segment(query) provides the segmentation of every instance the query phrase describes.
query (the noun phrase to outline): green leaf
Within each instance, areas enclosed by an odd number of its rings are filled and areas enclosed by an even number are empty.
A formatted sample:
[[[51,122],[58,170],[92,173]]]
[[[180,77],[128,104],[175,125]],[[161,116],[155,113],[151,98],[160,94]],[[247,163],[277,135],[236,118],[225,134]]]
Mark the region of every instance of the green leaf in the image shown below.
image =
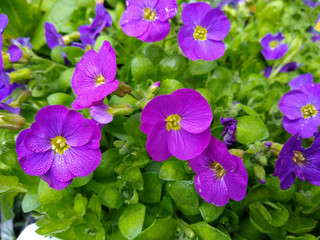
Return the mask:
[[[120,179],[127,184],[135,189],[142,191],[144,186],[144,181],[140,170],[138,167],[127,165],[129,164],[123,164],[119,166],[116,171],[120,175]]]
[[[194,75],[198,75],[205,74],[210,72],[217,67],[217,65],[216,61],[209,61],[199,60],[197,61],[189,61],[188,66],[188,68],[191,74]]]
[[[171,181],[186,180],[188,179],[188,175],[186,174],[185,167],[185,162],[180,160],[174,159],[170,159],[166,161],[165,161],[161,167],[160,170],[159,177],[164,180]]]
[[[73,221],[73,218],[69,218],[62,221],[51,219],[51,221],[50,222],[39,227],[36,231],[38,234],[43,235],[51,233],[60,232],[69,229]]]
[[[315,228],[318,222],[319,221],[309,218],[305,218],[297,216],[296,217],[290,218],[288,222],[286,223],[285,227],[288,232],[295,234],[304,234],[310,231]]]
[[[166,79],[161,82],[160,92],[159,90],[159,95],[168,94],[170,94],[176,90],[183,88],[185,86],[182,83],[176,80],[172,79]]]
[[[99,199],[97,195],[93,194],[89,201],[88,205],[88,209],[90,209],[95,213],[96,213],[99,218],[101,214],[101,204]]]
[[[215,220],[220,217],[224,210],[224,206],[222,207],[218,207],[212,204],[208,203],[204,201],[202,201],[202,202],[200,205],[200,212],[202,216],[202,217],[205,221],[209,223],[214,221]]]
[[[185,70],[186,62],[185,63],[185,58],[179,54],[172,54],[174,55],[170,55],[162,59],[159,65],[161,71],[162,77],[164,80],[166,78],[177,79],[181,78]]]
[[[68,69],[62,72],[59,79],[59,85],[60,89],[64,91],[69,90],[67,89],[71,87],[71,80],[74,72],[74,68],[68,68]]]
[[[231,238],[219,230],[209,225],[205,222],[200,222],[187,226],[189,227],[198,235],[199,239],[200,240],[231,240]]]
[[[287,221],[289,217],[289,213],[287,209],[280,203],[273,203],[268,201],[264,203],[265,207],[267,207],[268,210],[271,217],[271,219],[269,222],[272,226],[279,227],[283,226]]]
[[[161,46],[154,44],[149,44],[148,46],[143,49],[143,53],[152,63],[156,65],[164,58],[165,54],[165,52]]]
[[[72,46],[68,46],[64,48],[64,51],[69,61],[74,65],[78,62],[79,62],[81,58],[84,54],[85,52],[81,48]]]
[[[155,67],[149,59],[143,56],[136,56],[132,61],[131,66],[131,70],[134,81],[139,82],[144,82],[148,80],[149,79],[156,80],[156,77],[157,73],[155,69]]]
[[[104,187],[100,193],[99,192],[99,197],[101,201],[101,203],[107,207],[112,208],[116,208],[116,209],[120,208],[123,204],[124,203],[124,199],[122,195],[120,193],[118,187],[113,184],[111,184],[109,185]]]
[[[53,202],[60,201],[65,193],[66,193],[66,189],[61,189],[63,190],[58,191],[50,187],[45,181],[41,180],[40,180],[39,184],[38,189],[39,200],[42,205],[44,205],[50,202]]]
[[[301,236],[295,237],[297,236],[288,236],[287,235],[286,240],[317,240],[318,238],[310,234],[306,234],[308,235]]]
[[[152,224],[139,235],[134,239],[136,240],[168,240],[175,239],[174,237],[176,230],[176,222],[170,215],[168,218],[160,219],[156,219]]]
[[[71,108],[71,105],[74,100],[74,98],[67,94],[63,93],[53,93],[47,97],[48,104],[51,105],[63,105],[69,108]]]
[[[133,144],[137,145],[144,146],[146,142],[146,138],[147,136],[136,126],[140,126],[141,124],[141,119],[140,121],[141,115],[141,113],[136,113],[129,117],[129,118],[125,124],[124,123],[124,128],[127,133],[128,133],[129,139],[132,143]]]
[[[141,202],[146,203],[156,203],[160,202],[161,194],[162,190],[160,180],[158,176],[158,174],[151,172],[147,172],[142,174],[143,175],[144,183],[144,187],[143,191],[139,192],[139,198]]]
[[[24,213],[30,212],[34,210],[40,206],[41,204],[39,200],[39,197],[37,193],[38,187],[38,185],[36,185],[29,189],[28,190],[28,191],[23,198],[22,203],[22,209]]]
[[[111,177],[116,176],[116,174],[114,170],[120,163],[123,157],[123,156],[119,154],[119,149],[113,148],[102,153],[101,159],[101,163],[100,164],[94,172],[94,179],[99,180],[107,179]]]
[[[246,144],[253,143],[253,142],[265,139],[269,136],[268,130],[262,121],[258,118],[256,118],[252,116],[243,116],[236,119],[238,121],[237,125],[236,138],[238,142],[242,144]]]
[[[119,228],[121,232],[126,238],[130,240],[135,238],[142,230],[144,220],[145,216],[146,208],[143,204],[139,203],[137,204],[127,206],[123,213],[121,215],[118,224]]]
[[[180,211],[186,215],[196,215],[200,213],[199,208],[199,203],[198,194],[195,189],[193,183],[193,181],[177,181],[175,182],[168,182],[167,185],[167,189],[171,197]]]
[[[232,95],[232,91],[230,91],[232,83],[232,76],[230,71],[226,69],[221,67],[217,67],[214,72],[211,78],[208,79],[206,83],[205,88],[209,90],[215,98],[215,99],[219,99],[221,96],[228,95]]]
[[[75,188],[80,187],[85,185],[90,181],[93,176],[93,173],[91,173],[87,176],[83,177],[77,177],[73,179],[71,185],[70,183],[70,187]]]
[[[79,192],[74,199],[74,211],[75,211],[77,215],[81,216],[85,216],[84,215],[86,211],[86,207],[88,202],[87,198],[83,197]]]

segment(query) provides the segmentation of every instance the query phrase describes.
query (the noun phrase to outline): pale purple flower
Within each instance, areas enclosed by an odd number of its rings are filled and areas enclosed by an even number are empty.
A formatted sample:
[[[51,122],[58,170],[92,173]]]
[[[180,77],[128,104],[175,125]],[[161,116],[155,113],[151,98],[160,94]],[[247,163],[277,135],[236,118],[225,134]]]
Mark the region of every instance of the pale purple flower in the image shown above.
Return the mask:
[[[236,201],[241,201],[245,196],[248,179],[248,175],[242,161],[239,157],[230,154],[226,146],[216,138],[212,136],[208,147],[198,156],[188,161],[191,168],[196,174],[194,181],[195,188],[199,194],[206,202],[211,203],[217,206],[223,206],[227,204],[230,198]]]
[[[284,40],[284,36],[279,32],[277,34],[273,35],[270,33],[263,37],[261,41],[261,44],[263,48],[262,50],[262,54],[266,60],[274,60],[282,58],[289,48],[288,44],[284,43],[280,43]]]
[[[304,85],[297,90],[292,90],[284,95],[280,100],[279,105],[281,112],[285,115],[283,119],[282,125],[286,131],[293,135],[297,134],[303,138],[308,138],[313,136],[317,132],[320,125],[320,85],[316,83],[310,83],[305,85]]]
[[[12,39],[11,41],[14,45],[19,46],[26,47],[30,49],[30,51],[33,47],[30,41],[30,38],[28,37],[19,37],[16,39]]]
[[[320,5],[320,2],[317,0],[303,0],[303,3],[308,6],[312,8],[316,7],[316,6]]]
[[[197,60],[202,59],[208,61],[216,60],[224,55],[225,50],[225,46],[222,40],[228,35],[231,26],[230,22],[224,13],[218,8],[212,9],[210,5],[206,3],[201,2],[197,3],[192,3],[185,6],[182,11],[181,18],[184,25],[181,28],[178,34],[178,42],[181,49],[185,56],[191,60]]]
[[[236,120],[232,118],[220,118],[220,123],[225,126],[224,130],[221,135],[221,136],[225,134],[224,138],[223,139],[224,144],[228,147],[230,147],[234,145],[238,141],[235,139],[235,135],[237,127],[237,120]]]
[[[56,28],[55,27],[52,23],[47,22],[46,21],[44,25],[45,31],[45,36],[47,44],[48,45],[50,49],[52,49],[58,46],[65,46],[65,43],[63,39],[61,34],[57,32]]]
[[[319,186],[320,184],[320,138],[319,134],[316,134],[314,141],[311,147],[305,149],[302,145],[302,139],[296,134],[288,139],[288,140],[284,145],[280,152],[279,157],[275,165],[275,168],[273,176],[278,176],[280,181],[280,185],[281,189],[289,189],[294,182],[296,177],[300,178],[303,181],[308,180],[311,184]]]
[[[313,81],[313,75],[311,73],[307,73],[298,76],[291,80],[288,84],[290,86],[291,90],[299,90],[300,88],[301,87],[309,83],[312,83]]]
[[[42,108],[35,116],[35,122],[31,125],[30,129],[26,129],[21,132],[17,138],[16,149],[18,160],[24,172],[30,175],[38,176],[48,183],[50,187],[59,190],[68,186],[74,177],[83,177],[89,175],[99,165],[101,158],[101,152],[99,148],[99,142],[101,138],[101,134],[99,128],[95,122],[85,118],[79,113],[73,110],[70,110],[64,106],[60,105],[53,105]]]
[[[228,5],[233,6],[231,7],[236,8],[238,4],[243,3],[247,2],[245,1],[247,0],[223,0],[225,1],[221,1],[218,6],[221,10],[224,6]]]
[[[14,100],[12,98],[8,99],[5,103],[1,102],[0,103],[0,108],[1,110],[5,110],[10,112],[14,114],[19,114],[21,109],[19,108],[21,107],[13,107],[9,105],[9,104]]]
[[[106,27],[111,27],[112,23],[112,19],[110,15],[106,10],[103,5],[99,4],[97,4],[95,8],[95,11],[96,15],[91,25],[84,25],[80,26],[79,30],[80,34],[80,39],[81,41],[84,45],[85,46],[89,45],[94,46],[95,41],[98,36],[99,36],[101,31]]]
[[[115,77],[117,69],[116,60],[116,54],[110,43],[108,41],[104,41],[104,42],[98,53],[93,50],[88,50],[77,65],[73,75],[71,84],[74,91],[76,95],[78,95],[72,105],[72,109],[84,109],[102,102],[105,97],[116,90],[118,88],[119,82]]]
[[[279,72],[286,73],[284,72],[288,72],[295,71],[300,65],[295,62],[291,62],[282,66]],[[266,67],[264,71],[264,76],[265,78],[269,78],[271,74],[272,70],[272,66],[266,66]]]
[[[103,103],[99,103],[99,104],[92,106],[89,108],[90,112],[90,114],[93,120],[98,123],[104,125],[110,123],[113,119],[113,115],[108,112],[109,107]]]
[[[169,20],[175,16],[178,9],[177,5],[176,0],[142,0],[138,1],[134,0],[127,0],[126,2],[127,8],[123,13],[120,20],[120,25],[125,34],[135,37],[142,41],[149,42],[153,42],[162,40],[169,34],[171,26]]]
[[[23,53],[19,47],[13,44],[11,45],[10,45],[7,51],[7,55],[8,53],[10,58],[9,57],[10,62],[16,62],[20,60],[23,55]]]
[[[142,132],[148,135],[146,146],[147,151],[153,160],[158,161],[163,161],[171,157],[172,155],[182,160],[188,160],[200,154],[206,147],[209,143],[211,136],[210,126],[212,119],[212,112],[210,106],[204,97],[202,97],[200,93],[192,89],[178,89],[170,95],[160,95],[151,100],[144,108],[141,115],[141,124],[140,128]]]

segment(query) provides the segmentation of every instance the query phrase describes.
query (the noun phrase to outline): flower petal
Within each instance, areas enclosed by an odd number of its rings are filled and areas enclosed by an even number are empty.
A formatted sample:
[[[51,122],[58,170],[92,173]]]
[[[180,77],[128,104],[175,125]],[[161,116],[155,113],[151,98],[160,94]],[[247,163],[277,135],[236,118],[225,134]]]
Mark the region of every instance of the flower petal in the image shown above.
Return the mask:
[[[155,161],[162,161],[166,160],[172,156],[168,149],[168,141],[167,143],[168,132],[166,129],[166,123],[164,122],[157,122],[153,127],[147,139],[146,146],[147,151],[152,159]]]
[[[70,180],[66,182],[62,182],[58,181],[58,180],[54,175],[50,169],[46,174],[39,176],[41,179],[48,183],[48,185],[52,188],[53,188],[58,191],[66,187],[71,184],[72,180]]]
[[[299,119],[291,120],[289,119],[290,118],[284,117],[282,123],[284,129],[292,135],[297,134],[303,138],[308,138],[313,137],[313,136],[317,131],[318,133],[318,128],[320,124],[320,114],[318,114],[314,117],[312,117],[308,119],[301,118]]]
[[[143,14],[143,9],[135,5],[129,5],[125,11],[123,13],[120,20],[120,25],[123,31],[126,35],[135,37],[137,36],[141,36],[146,30],[148,26],[148,21],[142,18]]]
[[[0,14],[0,33],[2,34],[8,23],[8,18],[6,14]]]
[[[116,55],[115,51],[111,45],[108,41],[104,41],[103,44],[98,53],[99,59],[99,64],[100,70],[102,73],[104,77],[106,82],[109,82],[114,81],[116,74],[117,68],[116,59]]]
[[[205,170],[196,174],[194,181],[194,184],[196,189],[199,194],[206,202],[211,203],[212,203],[217,206],[223,206],[227,204],[229,200],[229,195],[227,186],[223,178],[218,178],[215,176],[215,172],[212,170]]]
[[[30,153],[30,150],[27,149],[24,143],[24,139],[27,134],[29,133],[30,129],[23,129],[19,134],[16,141],[16,151],[18,158],[18,160],[24,156]]]
[[[209,143],[211,138],[211,132],[210,128],[209,128],[203,132],[198,134],[193,134],[188,132],[182,128],[179,130],[170,130],[168,134],[168,147],[169,151],[171,154],[179,159],[184,160],[188,160],[193,158],[202,153]]]
[[[33,153],[31,152],[28,154],[19,159],[19,162],[24,172],[30,175],[35,175],[37,176],[45,174],[50,168],[53,162],[54,156],[54,151],[50,150],[45,152],[39,153]]]
[[[184,55],[189,59],[194,61],[200,59],[200,57],[195,53],[196,41],[193,36],[194,31],[194,27],[186,25],[183,25],[180,30],[177,37],[179,45]]]
[[[204,41],[202,41],[198,39],[194,47],[194,50],[198,57],[206,61],[212,61],[217,59],[223,56],[225,51],[225,46],[223,42],[221,41],[216,41],[208,39],[207,39]]]
[[[290,172],[289,174],[284,177],[280,177],[279,175],[280,185],[281,189],[284,190],[290,188],[292,184],[293,184],[295,180],[295,176],[293,172]]]
[[[94,106],[91,106],[89,110],[90,110],[90,114],[93,120],[101,124],[105,124],[109,123],[113,120],[113,116],[106,110],[110,108],[108,106],[102,103],[99,104]]]
[[[188,4],[182,9],[181,18],[182,22],[186,25],[191,25],[195,27],[200,24],[205,15],[211,10],[212,10],[211,6],[207,3],[201,2],[197,2],[199,3],[192,3]]]
[[[181,120],[179,124],[183,129],[191,133],[199,133],[204,131],[210,127],[213,117],[211,108],[206,99],[198,92],[192,89],[180,89],[171,94],[173,101],[177,106],[181,106],[177,114],[181,116]]]
[[[218,8],[216,8],[209,11],[201,22],[201,26],[205,28],[206,28],[207,32],[207,36],[206,34],[207,39],[213,40],[215,41],[219,41],[225,38],[228,34],[231,26],[230,22],[225,14]]]
[[[153,20],[155,21],[150,21],[146,30],[142,35],[136,37],[140,40],[146,42],[154,42],[163,40],[169,33],[171,28],[170,22],[168,21],[163,22],[159,20]]]
[[[298,76],[291,80],[288,84],[290,86],[291,90],[299,90],[300,88],[301,87],[309,83],[312,83],[313,81],[313,75],[311,73],[307,73]]]
[[[24,143],[28,150],[32,152],[39,153],[45,152],[51,149],[51,139],[57,136],[52,135],[52,136],[46,134],[46,133],[40,125],[35,122],[31,125],[29,133],[25,136],[24,141]]]
[[[301,108],[309,104],[308,97],[306,94],[298,90],[293,90],[289,92],[282,96],[279,103],[279,107],[282,113],[288,118],[292,120],[297,119],[302,117],[303,115],[301,111]]]
[[[316,110],[317,109],[319,113],[320,111],[320,84],[314,83],[310,83],[301,87],[300,90],[305,93],[308,97],[309,103],[310,103],[315,106]]]
[[[19,61],[23,54],[23,53],[19,47],[13,44],[8,48],[7,54],[8,53],[10,56],[10,60],[11,62],[15,62]]]
[[[306,179],[312,184],[318,186],[320,185],[320,170],[319,168],[315,168],[305,167],[303,169],[302,167],[303,174],[305,178]]]
[[[231,172],[227,172],[225,176],[223,177],[228,189],[229,194],[231,199],[235,200],[236,201],[241,201],[246,195],[246,189],[248,181],[248,175],[244,166],[241,160],[239,159],[241,162],[238,163],[239,166],[237,172],[233,173]]]
[[[73,148],[69,148],[67,151],[62,154],[58,154],[58,153],[54,155],[54,160],[51,167],[51,171],[58,181],[62,182],[66,182],[69,181],[75,177],[77,176],[70,171],[66,158],[67,152],[68,152]]]
[[[156,13],[157,13],[156,16],[160,21],[166,21],[174,17],[176,14],[178,10],[178,8],[176,0],[159,0],[155,7]]]

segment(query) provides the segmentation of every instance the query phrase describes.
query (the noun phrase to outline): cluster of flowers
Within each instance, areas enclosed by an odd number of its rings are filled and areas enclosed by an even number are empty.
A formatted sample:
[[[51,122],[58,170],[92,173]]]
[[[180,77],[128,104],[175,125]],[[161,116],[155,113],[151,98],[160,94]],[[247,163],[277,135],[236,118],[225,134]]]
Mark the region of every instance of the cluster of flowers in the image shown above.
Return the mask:
[[[158,96],[151,100],[145,107],[142,112],[140,129],[148,136],[146,146],[147,151],[153,160],[158,161],[163,161],[173,156],[181,160],[188,160],[189,165],[196,174],[194,181],[195,187],[200,196],[206,201],[214,204],[218,206],[223,206],[231,199],[238,201],[242,200],[245,196],[248,176],[242,161],[239,157],[230,154],[226,146],[211,134],[210,126],[212,119],[212,113],[209,103],[197,91],[190,89],[178,89],[170,95],[164,95]]]

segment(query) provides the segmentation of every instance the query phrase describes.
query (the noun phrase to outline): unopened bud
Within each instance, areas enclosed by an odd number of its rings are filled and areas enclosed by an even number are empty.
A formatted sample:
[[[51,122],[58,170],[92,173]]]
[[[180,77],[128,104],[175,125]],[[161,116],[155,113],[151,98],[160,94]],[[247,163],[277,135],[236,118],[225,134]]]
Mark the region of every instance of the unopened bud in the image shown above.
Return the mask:
[[[254,175],[257,177],[261,184],[264,184],[265,182],[266,175],[265,170],[262,166],[258,164],[254,164],[253,171],[254,171]]]
[[[122,148],[125,144],[127,142],[125,142],[121,140],[115,140],[113,143],[114,147],[118,148]]]
[[[8,113],[2,112],[0,114],[0,128],[6,129],[10,129],[17,130],[21,129],[25,123],[25,119],[19,115],[15,114]]]
[[[10,80],[11,84],[17,82],[30,79],[32,78],[31,71],[30,69],[24,68],[25,69],[20,69],[16,71],[12,72],[8,74],[10,76]]]
[[[126,94],[131,92],[132,90],[132,88],[128,85],[120,81],[119,84],[119,85],[116,91],[112,92],[116,95],[120,97],[124,97]]]
[[[68,45],[73,42],[76,41],[78,41],[80,38],[80,34],[77,30],[76,32],[73,32],[69,34],[63,36],[63,39],[66,45]]]
[[[10,55],[7,53],[2,51],[2,57],[4,66],[6,66],[11,64],[10,59]]]
[[[245,153],[245,151],[240,149],[230,149],[229,152],[232,156],[233,155],[240,157],[238,158],[243,158],[243,157]]]
[[[107,111],[112,115],[115,116],[119,116],[128,115],[132,114],[133,110],[132,107],[125,103],[118,103],[120,104],[115,104],[111,105]]]
[[[160,81],[153,83],[149,88],[147,91],[148,94],[151,94],[156,95],[157,94],[159,90],[161,85]]]
[[[17,94],[14,100],[9,105],[13,107],[20,107],[21,104],[27,102],[31,96],[31,91],[21,90],[17,93]]]
[[[131,144],[128,142],[126,142],[121,148],[120,150],[119,148],[119,153],[120,155],[124,155],[130,153],[130,149],[129,148]]]
[[[272,143],[271,146],[271,153],[275,156],[279,156],[279,154],[283,146],[283,144],[276,143]]]

